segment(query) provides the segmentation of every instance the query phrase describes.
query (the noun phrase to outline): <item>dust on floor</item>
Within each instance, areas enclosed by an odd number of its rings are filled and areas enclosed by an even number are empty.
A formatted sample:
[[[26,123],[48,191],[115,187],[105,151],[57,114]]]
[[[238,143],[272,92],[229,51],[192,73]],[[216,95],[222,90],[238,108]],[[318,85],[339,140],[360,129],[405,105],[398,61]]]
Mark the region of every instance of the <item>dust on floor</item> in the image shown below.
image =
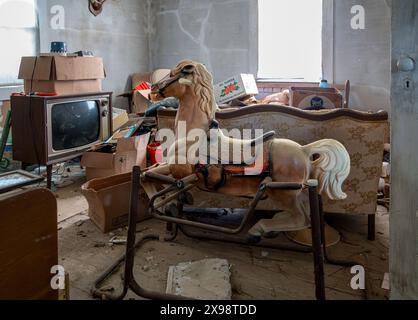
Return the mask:
[[[150,242],[145,245],[136,256],[134,272],[138,281],[147,289],[165,292],[168,267],[183,262],[194,261],[207,258],[226,258],[231,264],[233,299],[314,299],[314,284],[312,254],[302,253],[191,239],[180,234],[173,243]],[[70,299],[93,299],[90,292],[96,278],[124,252],[124,245],[109,246],[109,240],[115,235],[126,235],[126,229],[122,229],[110,234],[103,234],[89,219],[87,214],[88,206],[87,202],[80,192],[80,187],[85,181],[83,170],[76,165],[67,168],[55,168],[54,180],[55,184],[53,190],[56,194],[58,207],[59,263],[64,266],[70,277]],[[359,216],[335,215],[327,217],[327,222],[342,233],[342,241],[328,250],[330,256],[334,258],[356,260],[366,268],[368,285],[368,299],[387,299],[390,292],[381,288],[384,274],[388,272],[389,224],[389,216],[387,212],[381,212],[377,214],[376,227],[376,241],[368,241],[366,236],[367,228],[367,217]],[[350,268],[326,264],[325,269],[326,294],[328,299],[362,299],[362,292],[351,289],[350,283],[353,276],[350,272]],[[145,233],[165,232],[165,225],[159,221],[150,220],[138,224],[137,228]],[[107,287],[116,291],[121,290],[122,272],[120,271],[109,280]],[[129,292],[126,299],[139,299],[133,293]],[[286,237],[282,236],[273,241],[286,241]]]
[[[231,269],[232,299],[314,299],[314,280],[312,254],[279,250],[202,240],[190,239],[180,233],[173,243],[151,242],[147,243],[136,254],[134,273],[138,282],[147,289],[161,292],[165,292],[169,266],[184,262],[195,261],[207,258],[226,258],[232,265]],[[109,240],[116,235],[126,236],[126,227],[109,234],[104,234],[88,219],[88,205],[80,191],[80,187],[85,181],[84,175],[77,166],[72,166],[63,180],[61,176],[57,177],[57,185],[55,189],[58,205],[59,262],[70,275],[70,299],[93,299],[90,293],[94,282],[100,274],[112,264],[124,251],[125,245],[109,245]],[[342,242],[328,249],[329,255],[335,259],[347,259],[357,261],[366,268],[368,285],[368,299],[387,299],[389,292],[381,288],[384,274],[388,272],[389,218],[388,212],[378,212],[376,223],[376,241],[367,241],[367,217],[361,216],[335,215],[327,216],[327,222],[342,233]],[[325,271],[326,294],[328,299],[363,299],[362,292],[351,289],[350,283],[353,276],[350,272],[350,268],[326,264]],[[150,233],[164,233],[165,223],[153,220],[149,220],[137,224],[138,235]],[[110,290],[117,292],[121,290],[122,270],[120,270],[104,285]],[[271,241],[287,242],[287,237],[281,236]],[[139,299],[130,291],[126,299]],[[60,180],[64,181],[60,188]]]
[[[232,265],[231,272],[232,298],[237,300],[244,299],[314,299],[314,284],[312,254],[308,253],[301,253],[202,240],[190,239],[180,233],[173,243],[147,242],[136,254],[134,273],[138,282],[145,288],[154,291],[165,292],[168,270],[170,265],[209,258],[226,258]],[[109,241],[114,235],[126,235],[126,227],[109,234],[103,234],[88,218],[85,212],[60,224],[59,237],[59,263],[64,266],[70,277],[70,299],[93,299],[90,292],[96,278],[124,252],[124,245],[109,245]],[[345,259],[349,258],[361,262],[366,268],[369,291],[367,296],[372,299],[387,299],[388,291],[381,288],[384,275],[388,270],[388,214],[377,216],[377,234],[376,241],[368,241],[365,234],[367,217],[353,216],[332,216],[327,219],[330,224],[342,232],[343,238],[339,244],[329,249],[329,255],[335,258]],[[325,264],[325,278],[327,299],[362,299],[362,292],[351,289],[350,283],[353,276],[350,272],[350,268]],[[142,231],[138,235],[158,232],[163,233],[166,225],[154,219],[138,223],[137,230]],[[108,291],[121,292],[122,268],[104,285]],[[130,291],[125,299],[140,299]]]

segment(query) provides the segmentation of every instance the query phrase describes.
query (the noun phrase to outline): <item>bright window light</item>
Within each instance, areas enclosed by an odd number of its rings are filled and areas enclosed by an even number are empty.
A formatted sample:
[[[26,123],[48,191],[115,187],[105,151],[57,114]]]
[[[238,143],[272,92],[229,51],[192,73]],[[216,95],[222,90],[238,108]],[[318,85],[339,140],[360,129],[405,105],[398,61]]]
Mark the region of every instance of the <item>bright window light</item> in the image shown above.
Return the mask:
[[[0,52],[0,86],[19,84],[23,82],[17,79],[20,62],[22,56],[31,56],[36,54],[37,42],[37,22],[35,6],[35,0],[0,0],[0,43],[4,44]]]
[[[322,75],[322,0],[259,0],[259,65],[258,78],[271,79],[286,81],[300,81],[315,82],[319,81]]]

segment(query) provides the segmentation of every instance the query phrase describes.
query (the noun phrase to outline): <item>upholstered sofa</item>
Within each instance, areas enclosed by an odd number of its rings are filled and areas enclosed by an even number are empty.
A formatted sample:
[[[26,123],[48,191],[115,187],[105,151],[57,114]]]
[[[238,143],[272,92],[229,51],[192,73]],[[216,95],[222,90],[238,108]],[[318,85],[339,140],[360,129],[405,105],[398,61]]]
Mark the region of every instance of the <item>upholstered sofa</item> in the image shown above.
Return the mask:
[[[274,129],[277,138],[285,138],[293,140],[303,145],[326,138],[331,138],[340,141],[347,149],[351,158],[351,171],[342,188],[348,195],[347,200],[335,201],[324,198],[324,210],[329,213],[368,215],[369,219],[369,239],[374,237],[374,221],[376,210],[378,185],[382,170],[382,159],[384,151],[384,143],[388,143],[389,131],[388,116],[387,112],[369,113],[361,112],[348,109],[338,109],[318,111],[305,111],[295,108],[277,105],[257,105],[233,110],[222,110],[216,113],[216,118],[222,128],[230,129],[234,128],[243,129],[262,129],[266,132]],[[204,206],[216,207],[233,203],[233,207],[245,206],[245,199],[227,200],[221,196],[211,197],[207,195],[197,196],[203,200],[197,204]],[[158,114],[158,128],[173,128],[176,111],[170,110],[160,110]],[[263,201],[258,209],[272,209],[267,201]]]

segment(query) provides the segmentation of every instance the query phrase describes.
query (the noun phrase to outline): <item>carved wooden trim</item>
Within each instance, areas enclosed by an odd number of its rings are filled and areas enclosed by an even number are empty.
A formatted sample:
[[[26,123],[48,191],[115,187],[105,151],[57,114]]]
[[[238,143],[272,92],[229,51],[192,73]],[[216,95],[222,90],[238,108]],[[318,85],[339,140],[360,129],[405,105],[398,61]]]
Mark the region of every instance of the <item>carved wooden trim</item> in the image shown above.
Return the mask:
[[[238,117],[254,114],[267,113],[276,113],[285,114],[297,117],[314,121],[324,121],[341,117],[346,117],[356,119],[362,121],[388,121],[389,117],[387,111],[382,111],[370,113],[352,110],[353,109],[335,109],[324,112],[318,112],[306,111],[291,107],[278,105],[255,105],[253,106],[243,107],[229,111],[216,112],[215,119],[232,119]],[[170,116],[175,117],[177,111],[175,110],[164,109],[158,111],[158,116]]]

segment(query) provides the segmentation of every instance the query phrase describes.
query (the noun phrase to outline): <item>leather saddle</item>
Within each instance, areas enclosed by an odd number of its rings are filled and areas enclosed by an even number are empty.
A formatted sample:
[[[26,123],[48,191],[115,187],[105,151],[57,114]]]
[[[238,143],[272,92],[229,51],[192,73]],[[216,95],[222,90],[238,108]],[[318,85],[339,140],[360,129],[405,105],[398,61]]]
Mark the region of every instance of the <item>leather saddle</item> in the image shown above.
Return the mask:
[[[217,122],[213,121],[210,129],[215,130],[215,136],[212,132],[208,146],[208,152],[213,146],[217,152],[209,152],[207,164],[197,164],[196,172],[202,174],[207,188],[211,190],[216,190],[224,185],[228,177],[258,177],[262,175],[269,175],[271,171],[270,164],[270,155],[271,143],[268,143],[275,137],[275,131],[270,131],[257,138],[248,140],[235,139],[225,136],[220,129]],[[243,152],[244,148],[250,148],[251,152]],[[239,156],[241,161],[233,158]],[[227,148],[223,152],[222,145]],[[234,154],[234,150],[241,151]]]
[[[270,131],[254,139],[245,140],[232,138],[225,135],[219,127],[219,123],[214,119],[210,127],[211,132],[208,138],[207,159],[207,163],[214,164],[219,164],[231,166],[245,166],[243,167],[253,166],[260,156],[265,156],[265,147],[266,143],[273,139],[275,135],[275,131]]]

